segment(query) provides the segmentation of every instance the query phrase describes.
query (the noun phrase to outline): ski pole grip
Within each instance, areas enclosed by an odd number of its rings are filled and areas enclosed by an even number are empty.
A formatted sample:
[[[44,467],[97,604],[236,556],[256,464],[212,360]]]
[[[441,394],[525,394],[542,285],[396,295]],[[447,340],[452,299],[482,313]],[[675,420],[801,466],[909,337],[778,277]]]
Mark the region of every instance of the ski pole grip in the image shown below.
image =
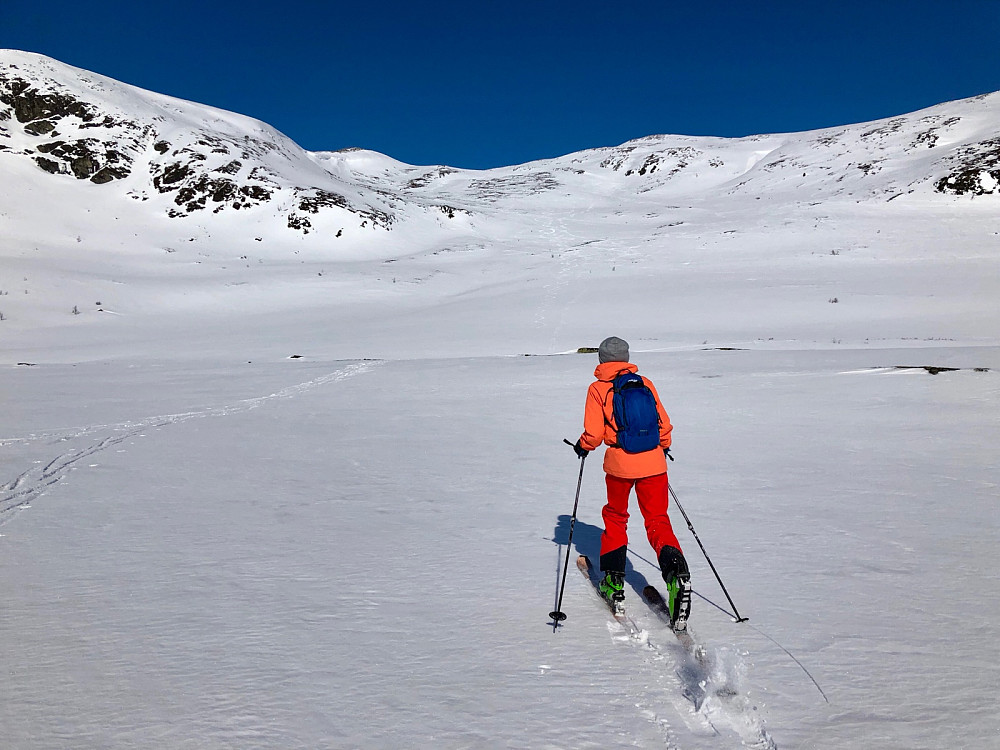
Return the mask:
[[[574,449],[574,452],[576,452],[576,444],[567,439],[564,439],[563,443],[565,443]],[[581,455],[578,454],[581,462],[585,461],[588,452]],[[581,466],[581,480],[582,478],[582,464]]]

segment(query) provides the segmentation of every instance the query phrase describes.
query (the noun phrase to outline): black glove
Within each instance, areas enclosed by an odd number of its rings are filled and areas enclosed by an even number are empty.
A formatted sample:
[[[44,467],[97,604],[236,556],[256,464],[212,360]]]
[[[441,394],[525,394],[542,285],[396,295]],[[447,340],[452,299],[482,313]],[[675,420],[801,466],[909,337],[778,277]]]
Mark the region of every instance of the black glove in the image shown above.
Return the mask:
[[[590,451],[582,447],[579,439],[573,446],[574,450],[580,459],[584,459],[588,455]]]
[[[669,459],[671,461],[675,460],[674,459],[670,452],[670,448],[668,447],[663,449],[664,454],[665,458]]]

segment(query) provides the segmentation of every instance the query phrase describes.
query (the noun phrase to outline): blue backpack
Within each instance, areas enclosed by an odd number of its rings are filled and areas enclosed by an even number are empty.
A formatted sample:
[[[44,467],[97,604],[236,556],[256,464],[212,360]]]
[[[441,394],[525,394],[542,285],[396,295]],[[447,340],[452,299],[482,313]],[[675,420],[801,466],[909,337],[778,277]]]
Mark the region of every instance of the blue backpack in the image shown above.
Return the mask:
[[[612,381],[613,399],[613,413],[617,430],[616,446],[629,453],[640,453],[656,449],[660,444],[660,421],[653,393],[637,373],[625,372],[616,376]]]

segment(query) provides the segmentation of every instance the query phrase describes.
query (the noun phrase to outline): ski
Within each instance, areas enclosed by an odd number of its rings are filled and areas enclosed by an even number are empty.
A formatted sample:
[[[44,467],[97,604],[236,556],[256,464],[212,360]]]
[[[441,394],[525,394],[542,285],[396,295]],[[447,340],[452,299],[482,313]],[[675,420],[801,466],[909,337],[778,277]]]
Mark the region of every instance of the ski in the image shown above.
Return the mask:
[[[677,629],[673,627],[671,615],[666,601],[660,592],[653,585],[648,585],[643,589],[642,596],[653,611],[671,630],[681,644],[699,663],[703,663],[707,660],[705,648],[697,643],[685,624],[684,629]]]
[[[601,593],[599,589],[599,581],[596,577],[593,565],[588,557],[584,555],[580,555],[577,560],[577,567],[592,585],[593,592],[630,637],[639,639],[643,631],[623,609],[617,610]]]

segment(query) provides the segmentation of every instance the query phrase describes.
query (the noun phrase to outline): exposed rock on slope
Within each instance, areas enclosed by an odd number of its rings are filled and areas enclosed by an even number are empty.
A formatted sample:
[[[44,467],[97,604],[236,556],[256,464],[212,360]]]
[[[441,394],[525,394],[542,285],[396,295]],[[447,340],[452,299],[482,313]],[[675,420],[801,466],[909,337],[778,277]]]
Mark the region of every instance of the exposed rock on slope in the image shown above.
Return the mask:
[[[126,186],[129,198],[157,203],[170,218],[182,218],[198,212],[218,213],[266,206],[290,229],[308,233],[314,223],[308,218],[324,212],[340,214],[335,223],[352,223],[386,229],[395,221],[390,207],[378,196],[346,195],[343,185],[282,134],[257,121],[199,105],[164,97],[66,66],[36,55],[7,51],[0,54],[0,153],[7,158],[31,159],[39,169],[57,178],[71,177],[101,185],[116,181]],[[106,199],[122,199],[118,191]]]

